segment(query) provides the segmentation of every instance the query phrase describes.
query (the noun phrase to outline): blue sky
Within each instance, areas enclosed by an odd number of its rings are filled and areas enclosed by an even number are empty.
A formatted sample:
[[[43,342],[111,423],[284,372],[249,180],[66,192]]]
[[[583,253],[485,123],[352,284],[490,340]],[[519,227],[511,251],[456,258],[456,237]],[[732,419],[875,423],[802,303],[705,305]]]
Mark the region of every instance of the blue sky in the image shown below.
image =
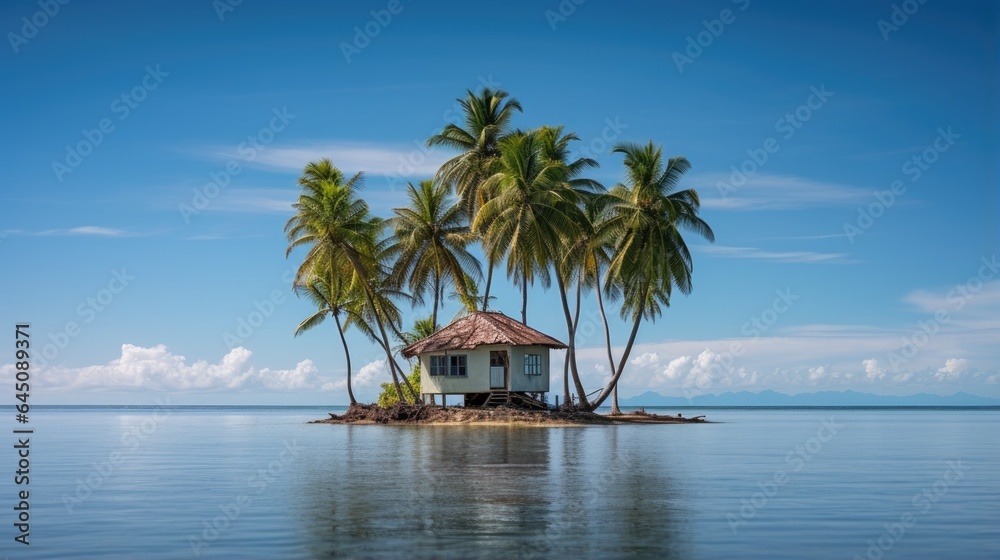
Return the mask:
[[[246,0],[236,5],[205,2],[3,3],[0,18],[7,42],[0,56],[5,85],[0,256],[4,322],[30,321],[37,351],[35,403],[150,403],[166,393],[177,403],[331,404],[345,402],[343,357],[332,325],[292,339],[293,328],[311,309],[290,294],[282,228],[296,194],[295,180],[307,161],[328,156],[347,173],[366,172],[365,199],[380,216],[403,203],[401,184],[429,177],[450,152],[423,148],[425,139],[457,116],[456,97],[485,85],[506,89],[525,106],[516,127],[562,124],[580,136],[577,151],[601,162],[593,177],[610,186],[621,178],[621,157],[609,153],[614,141],[652,141],[693,162],[686,184],[702,193],[705,218],[717,232],[714,246],[690,237],[695,253],[694,293],[677,298],[656,324],[644,324],[621,390],[626,396],[648,390],[675,395],[770,389],[791,393],[845,388],[888,394],[959,391],[1000,397],[1000,274],[993,263],[997,253],[997,8],[988,2],[878,2],[810,3],[745,0],[687,4],[622,2],[506,2],[502,6],[372,1],[342,5]],[[361,399],[371,399],[387,375],[373,346],[351,333]],[[538,288],[530,294],[529,324],[560,338],[566,337],[557,299]],[[599,336],[582,336],[581,362],[589,388],[605,379]],[[520,299],[503,281],[495,307],[516,317]],[[245,338],[236,331],[257,309],[262,320]],[[13,342],[0,348],[0,365],[13,363]],[[628,329],[614,323],[615,344],[623,344]]]

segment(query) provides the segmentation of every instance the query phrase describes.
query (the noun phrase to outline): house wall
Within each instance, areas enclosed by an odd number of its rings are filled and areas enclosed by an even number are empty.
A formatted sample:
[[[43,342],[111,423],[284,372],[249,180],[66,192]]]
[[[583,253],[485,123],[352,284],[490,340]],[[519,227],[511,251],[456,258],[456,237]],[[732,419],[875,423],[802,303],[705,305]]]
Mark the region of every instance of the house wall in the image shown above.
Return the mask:
[[[421,366],[421,394],[458,394],[484,392],[490,392],[490,352],[496,350],[506,350],[510,353],[509,376],[510,390],[528,392],[548,392],[550,385],[549,348],[542,346],[511,347],[502,345],[477,346],[474,350],[460,350],[444,352],[433,352],[420,355],[419,359]],[[430,376],[430,355],[459,355],[467,355],[467,377]],[[524,358],[525,354],[541,354],[542,375],[524,375]]]
[[[457,350],[445,352],[433,352],[420,355],[421,371],[421,393],[448,394],[458,394],[482,392],[489,392],[490,388],[489,372],[490,350],[507,350],[508,346],[498,345],[490,345],[488,346],[480,346],[471,350]],[[430,375],[430,355],[460,355],[467,355],[467,377],[447,377]]]
[[[525,392],[548,392],[550,388],[550,375],[549,348],[542,346],[517,346],[511,348],[510,382],[512,391]],[[541,375],[524,375],[524,358],[525,354],[541,354]]]

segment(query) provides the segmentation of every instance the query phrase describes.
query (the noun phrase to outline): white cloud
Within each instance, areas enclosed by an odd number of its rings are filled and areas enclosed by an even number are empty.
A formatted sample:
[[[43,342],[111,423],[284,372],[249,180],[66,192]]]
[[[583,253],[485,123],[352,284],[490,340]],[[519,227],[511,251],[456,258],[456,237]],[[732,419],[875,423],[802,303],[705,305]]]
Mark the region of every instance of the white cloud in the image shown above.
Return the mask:
[[[89,225],[60,229],[51,229],[32,232],[21,230],[6,230],[2,233],[7,234],[33,236],[85,236],[108,237],[127,237],[143,235],[125,230],[100,226]]]
[[[1000,310],[990,306],[978,307],[991,300],[984,295],[973,300],[961,310],[952,310],[952,321],[927,338],[914,337],[918,323],[891,328],[860,325],[835,325],[813,324],[792,327],[772,326],[766,336],[722,339],[682,340],[637,344],[620,383],[625,394],[653,390],[666,394],[675,394],[695,389],[703,392],[744,389],[796,392],[826,389],[913,392],[925,391],[952,392],[962,390],[981,392],[986,385],[1000,383],[996,345],[997,329],[989,327],[977,328],[968,316],[1000,315]],[[601,380],[594,372],[592,364],[606,363],[605,350],[600,347],[584,347],[577,350],[587,389],[597,388]],[[902,342],[916,339],[922,344],[901,363],[892,357],[901,355]],[[620,347],[614,350],[617,356],[623,351]],[[943,296],[934,293],[935,300]]]
[[[653,352],[647,352],[631,359],[632,364],[640,367],[645,366],[652,365],[658,363],[659,357],[657,353]]]
[[[289,391],[315,389],[319,384],[318,371],[313,362],[307,359],[298,363],[294,369],[285,370],[265,368],[261,369],[258,375],[258,381],[265,387],[269,389]]]
[[[706,349],[695,356],[691,355],[685,355],[672,359],[666,366],[653,373],[648,386],[655,387],[662,385],[685,388],[730,387],[739,385],[752,384],[756,382],[755,373],[748,371],[744,368],[734,368],[728,356]]]
[[[119,236],[128,234],[124,230],[95,226],[83,226],[72,228],[66,231],[66,234],[71,235],[87,235],[110,236]]]
[[[926,314],[928,321],[933,321],[946,326],[967,328],[979,330],[992,329],[1000,329],[1000,280],[990,280],[993,275],[987,276],[985,282],[980,275],[974,275],[964,282],[939,291],[915,290],[905,296],[904,301],[920,312]],[[940,312],[943,318],[935,318]]]
[[[869,359],[863,360],[862,364],[864,367],[866,378],[870,380],[877,380],[883,378],[885,375],[884,371],[879,367],[878,360],[870,357]]]
[[[269,146],[258,153],[253,163],[281,170],[300,172],[310,162],[325,158],[331,159],[336,166],[346,174],[351,175],[360,171],[373,176],[427,176],[435,174],[441,164],[449,159],[454,155],[442,150],[426,147],[423,141],[415,141],[410,144],[389,144],[385,145],[355,142],[338,142],[320,143],[291,146]],[[237,153],[218,152],[219,157],[226,159],[241,159]]]
[[[846,258],[847,253],[824,253],[808,251],[770,251],[752,247],[741,247],[717,245],[698,245],[693,248],[698,251],[722,258],[749,259],[765,261],[789,263],[813,263],[846,264],[856,263],[860,261]]]
[[[937,370],[938,376],[937,374],[938,379],[944,380],[958,377],[966,367],[968,363],[967,359],[950,358],[945,362],[945,366]]]
[[[361,387],[367,387],[372,385],[378,381],[380,377],[384,380],[389,379],[388,369],[385,367],[386,359],[372,361],[366,364],[352,374],[352,388],[356,390]],[[323,385],[322,389],[326,391],[339,390],[345,390],[347,386],[346,374],[344,377],[332,382],[328,382]]]
[[[788,210],[808,207],[858,204],[871,198],[871,193],[867,190],[839,184],[791,176],[758,173],[746,179],[745,184],[737,184],[729,173],[713,173],[696,176],[692,178],[702,196],[702,204],[705,208],[727,210]]]
[[[283,213],[291,215],[295,212],[291,205],[296,202],[300,190],[294,187],[284,188],[286,189],[272,188],[229,189],[210,204],[206,210],[213,211],[251,213]]]
[[[812,382],[816,382],[822,380],[826,378],[828,374],[827,368],[824,366],[819,366],[807,369],[808,375],[808,379]]]
[[[366,364],[359,369],[356,375],[352,377],[352,383],[362,387],[372,385],[375,381],[376,377],[382,375],[389,376],[386,366],[386,359],[372,361]]]
[[[311,360],[303,360],[292,369],[255,369],[250,363],[251,351],[240,346],[232,350],[215,364],[200,360],[189,363],[184,356],[171,353],[164,344],[146,348],[124,343],[121,349],[121,357],[106,364],[74,368],[56,366],[45,369],[36,377],[41,385],[55,389],[77,390],[94,389],[120,390],[124,389],[165,391],[234,390],[261,388],[278,391],[314,390],[324,388],[324,380]],[[0,372],[5,378],[13,375],[13,365],[1,367]]]

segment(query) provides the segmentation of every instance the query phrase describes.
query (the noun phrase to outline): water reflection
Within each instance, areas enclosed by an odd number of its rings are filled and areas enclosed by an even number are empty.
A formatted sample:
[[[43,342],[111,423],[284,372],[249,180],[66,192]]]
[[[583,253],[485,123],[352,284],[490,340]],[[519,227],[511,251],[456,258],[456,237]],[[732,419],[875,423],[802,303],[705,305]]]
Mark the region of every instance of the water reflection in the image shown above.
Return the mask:
[[[681,549],[672,504],[675,490],[664,469],[662,449],[643,449],[632,437],[628,446],[619,444],[619,427],[569,428],[564,429],[478,426],[415,427],[337,426],[333,430],[344,430],[342,448],[316,454],[327,460],[310,465],[296,485],[301,496],[303,525],[309,532],[313,557],[370,557],[459,558],[544,558],[574,554],[587,557],[654,556],[661,558],[678,557]]]

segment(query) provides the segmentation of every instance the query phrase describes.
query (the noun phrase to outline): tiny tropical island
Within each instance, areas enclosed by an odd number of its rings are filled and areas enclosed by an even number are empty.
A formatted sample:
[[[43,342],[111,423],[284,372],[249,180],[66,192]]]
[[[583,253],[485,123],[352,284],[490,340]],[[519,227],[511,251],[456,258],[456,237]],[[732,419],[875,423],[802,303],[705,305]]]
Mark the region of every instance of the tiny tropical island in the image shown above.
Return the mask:
[[[571,159],[571,145],[580,139],[562,126],[543,126],[527,131],[511,128],[511,119],[523,107],[504,91],[485,88],[458,100],[464,112],[464,126],[449,124],[426,142],[460,152],[442,165],[433,178],[406,186],[407,206],[394,209],[389,219],[372,215],[362,195],[363,172],[348,177],[327,158],[308,164],[298,182],[301,190],[285,230],[289,242],[286,258],[299,248],[307,249],[294,279],[294,293],[316,305],[316,311],[295,328],[296,337],[333,317],[344,353],[349,410],[316,423],[423,424],[511,423],[553,425],[632,423],[703,423],[705,418],[648,414],[641,410],[625,414],[619,409],[617,388],[642,323],[656,321],[676,290],[684,295],[692,291],[692,258],[681,232],[685,229],[714,242],[713,230],[699,217],[700,203],[696,190],[678,188],[690,164],[682,155],[666,159],[656,144],[616,143],[611,152],[624,154],[624,181],[609,189],[584,174],[598,164],[588,157]],[[575,352],[583,303],[594,304],[601,319],[610,378],[603,386],[589,393],[583,386]],[[361,404],[354,397],[350,348],[344,331],[353,327],[383,353],[392,382],[385,382],[376,404]],[[528,325],[528,287],[537,284],[557,292],[566,326],[565,343]],[[502,268],[521,293],[521,321],[490,309],[494,273]],[[605,308],[615,308],[631,330],[617,360]],[[550,350],[565,350],[561,394],[551,400]],[[403,332],[402,306],[424,307],[429,303],[430,316],[415,321],[412,331]],[[451,323],[441,326],[438,315],[448,298],[459,300],[462,310]],[[611,414],[595,413],[610,398]]]

